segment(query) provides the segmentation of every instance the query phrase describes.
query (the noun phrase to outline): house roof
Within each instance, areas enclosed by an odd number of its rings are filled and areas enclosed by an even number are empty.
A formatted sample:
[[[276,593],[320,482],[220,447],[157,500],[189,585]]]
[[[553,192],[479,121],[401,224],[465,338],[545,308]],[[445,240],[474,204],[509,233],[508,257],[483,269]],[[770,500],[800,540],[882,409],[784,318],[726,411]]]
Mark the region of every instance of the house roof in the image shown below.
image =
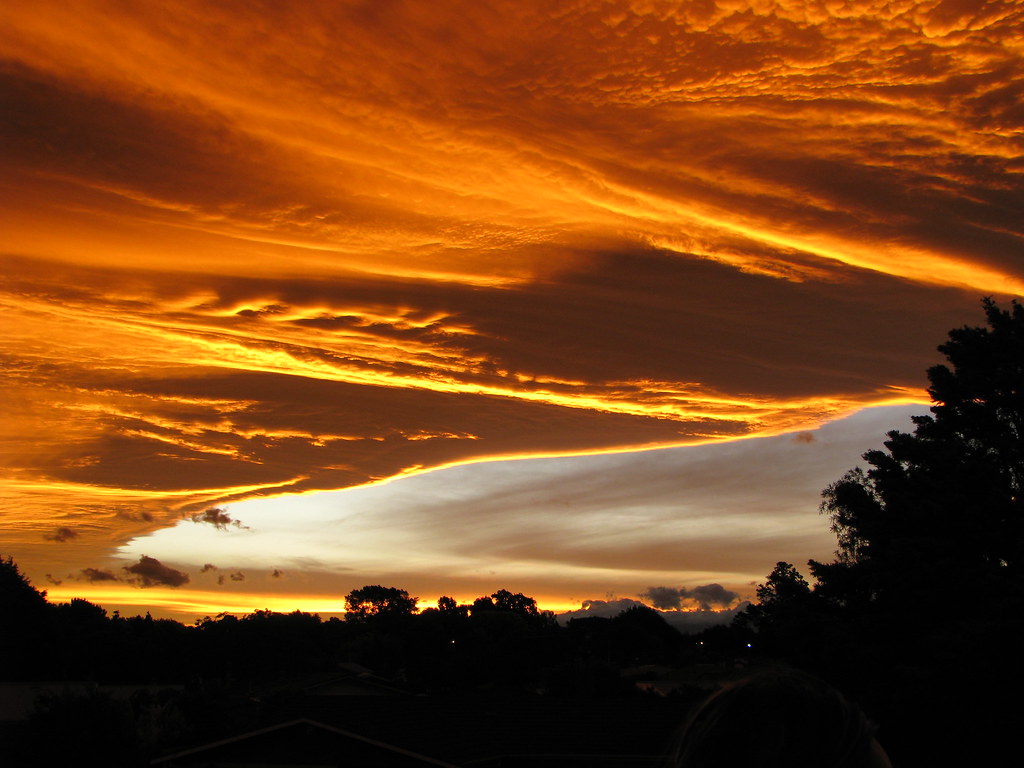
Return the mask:
[[[412,751],[305,718],[300,718],[259,729],[155,759],[149,764],[167,766],[224,766],[228,765],[295,766],[343,765],[347,768],[423,768],[430,765],[439,768],[458,768],[452,764],[431,758]]]

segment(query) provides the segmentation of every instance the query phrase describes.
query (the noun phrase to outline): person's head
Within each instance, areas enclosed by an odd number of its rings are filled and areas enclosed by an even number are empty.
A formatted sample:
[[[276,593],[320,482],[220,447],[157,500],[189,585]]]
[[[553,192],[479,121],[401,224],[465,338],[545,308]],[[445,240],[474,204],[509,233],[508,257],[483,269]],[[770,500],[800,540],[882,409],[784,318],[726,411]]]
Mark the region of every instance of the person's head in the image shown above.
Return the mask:
[[[773,671],[760,673],[727,685],[712,695],[696,708],[683,726],[673,757],[673,768],[723,768],[729,766],[753,768],[888,768],[891,764],[874,737],[874,727],[859,709],[828,684],[811,676],[795,671]]]

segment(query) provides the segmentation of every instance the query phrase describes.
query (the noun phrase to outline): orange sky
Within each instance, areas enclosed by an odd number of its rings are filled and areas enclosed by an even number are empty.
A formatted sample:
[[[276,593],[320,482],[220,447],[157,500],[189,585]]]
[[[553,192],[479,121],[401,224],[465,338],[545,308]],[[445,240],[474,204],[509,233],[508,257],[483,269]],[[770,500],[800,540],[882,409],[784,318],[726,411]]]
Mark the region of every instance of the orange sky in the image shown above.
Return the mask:
[[[533,591],[555,606],[612,593],[634,597],[647,585],[723,583],[740,593],[778,560],[828,554],[781,533],[771,548],[716,540],[702,566],[643,570],[644,547],[597,549],[585,566],[538,555],[546,524],[505,506],[489,508],[487,519],[435,518],[414,540],[433,557],[412,558],[385,535],[392,511],[382,507],[377,540],[361,527],[362,549],[410,563],[394,572],[334,562],[245,563],[247,580],[220,584],[171,544],[173,529],[226,539],[218,526],[188,521],[197,512],[247,499],[352,487],[422,469],[497,457],[574,455],[804,432],[861,408],[924,401],[925,372],[948,328],[980,321],[978,297],[1023,295],[1024,11],[1018,2],[772,2],[544,2],[76,3],[9,0],[0,5],[0,191],[3,201],[0,301],[2,382],[0,547],[55,596],[123,589],[143,605],[168,592],[208,606],[216,597],[337,594],[393,575],[414,591],[472,596],[501,587]],[[474,525],[498,531],[519,554],[513,563],[486,547],[488,561],[442,579],[449,539],[474,540]],[[626,460],[602,468],[630,493],[601,513],[643,522],[649,493]],[[151,584],[125,569],[145,554],[163,565]],[[242,553],[226,548],[216,574],[240,573]],[[803,479],[817,487],[831,479],[832,465]],[[459,481],[487,488],[484,469]],[[688,533],[664,543],[686,551]],[[189,574],[177,588],[159,579]]]

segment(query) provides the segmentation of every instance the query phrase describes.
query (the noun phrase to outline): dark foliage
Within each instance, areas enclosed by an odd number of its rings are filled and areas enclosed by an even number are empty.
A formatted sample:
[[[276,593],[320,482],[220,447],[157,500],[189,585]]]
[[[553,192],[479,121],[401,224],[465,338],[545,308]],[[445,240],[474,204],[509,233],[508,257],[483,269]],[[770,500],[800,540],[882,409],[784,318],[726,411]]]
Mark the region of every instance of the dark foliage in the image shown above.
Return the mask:
[[[949,363],[930,368],[931,415],[915,417],[913,433],[889,432],[883,449],[864,453],[868,469],[855,468],[824,490],[822,508],[838,538],[837,558],[831,563],[809,562],[816,583],[811,590],[793,566],[781,562],[758,592],[759,602],[741,616],[738,625],[756,629],[761,651],[814,670],[856,696],[881,720],[892,750],[908,764],[948,759],[958,753],[976,762],[983,752],[995,754],[1013,728],[1011,712],[1003,706],[993,680],[1016,690],[1024,680],[1024,667],[1013,647],[1024,626],[1017,607],[1024,598],[1024,307],[1014,302],[1008,311],[985,299],[986,326],[951,330],[948,341],[939,347]],[[952,743],[928,737],[937,732],[953,735]]]
[[[932,415],[916,417],[914,434],[891,431],[883,449],[864,454],[869,470],[853,470],[825,490],[823,506],[839,539],[839,558],[835,563],[811,565],[820,581],[846,585],[854,580],[846,572],[855,572],[858,589],[834,588],[828,596],[850,607],[875,602],[899,604],[911,598],[947,602],[953,597],[975,602],[979,591],[1019,584],[1024,566],[1024,496],[1021,492],[1024,470],[1024,308],[1015,303],[1009,312],[986,300],[987,328],[963,328],[950,332],[950,341],[940,347],[952,366],[939,365],[929,370]],[[934,590],[935,578],[941,575],[946,583],[941,591]]]
[[[348,621],[363,622],[372,619],[385,619],[410,615],[416,612],[417,598],[411,597],[407,591],[401,589],[376,585],[368,585],[350,592],[345,598],[346,613],[344,618]]]
[[[28,679],[24,676],[26,666],[38,666],[45,663],[51,638],[51,623],[45,591],[36,590],[10,557],[0,557],[0,679],[15,680]]]

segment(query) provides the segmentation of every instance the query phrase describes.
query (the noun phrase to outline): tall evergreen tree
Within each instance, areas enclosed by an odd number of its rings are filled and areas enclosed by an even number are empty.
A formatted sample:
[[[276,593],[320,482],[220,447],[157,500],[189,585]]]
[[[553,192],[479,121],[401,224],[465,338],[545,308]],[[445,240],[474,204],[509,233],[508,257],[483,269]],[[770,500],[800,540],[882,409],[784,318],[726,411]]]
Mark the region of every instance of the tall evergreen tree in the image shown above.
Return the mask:
[[[951,331],[947,342],[939,347],[949,362],[929,369],[931,415],[914,417],[914,433],[889,431],[884,450],[872,450],[863,455],[870,468],[853,470],[823,491],[822,511],[829,515],[840,546],[836,563],[811,563],[821,594],[851,608],[873,603],[893,608],[910,600],[973,600],[994,590],[1002,596],[1019,585],[1024,565],[1024,370],[1024,307],[1015,302],[1005,311],[988,298],[983,302],[988,327],[965,327]]]
[[[867,469],[855,468],[824,490],[822,508],[838,538],[837,558],[831,563],[809,562],[816,584],[808,593],[794,568],[782,562],[758,593],[759,601],[740,620],[759,631],[761,649],[823,675],[859,700],[883,724],[883,744],[905,765],[979,763],[1005,752],[1019,723],[1019,709],[1008,708],[998,692],[1019,690],[1024,683],[1024,666],[1018,649],[1024,618],[1018,608],[1024,600],[1024,308],[1015,301],[1006,310],[985,299],[986,326],[956,328],[939,348],[948,362],[929,369],[931,414],[915,417],[913,433],[890,431],[882,449],[864,453]]]

